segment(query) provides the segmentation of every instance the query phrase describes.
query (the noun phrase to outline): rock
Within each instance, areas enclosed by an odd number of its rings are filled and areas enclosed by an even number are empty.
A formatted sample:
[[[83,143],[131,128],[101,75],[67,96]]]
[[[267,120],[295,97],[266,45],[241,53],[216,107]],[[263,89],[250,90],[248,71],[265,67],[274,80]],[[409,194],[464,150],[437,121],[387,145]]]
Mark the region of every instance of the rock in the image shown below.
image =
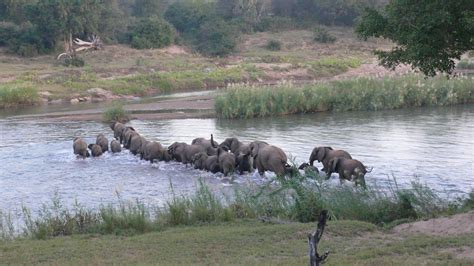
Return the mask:
[[[39,95],[44,98],[49,98],[52,94],[48,91],[41,91],[43,92],[39,92]]]
[[[87,98],[85,97],[81,97],[77,99],[80,101],[78,102],[86,102],[87,100]]]
[[[72,104],[77,104],[81,101],[79,99],[75,98],[73,99],[71,99],[70,102]]]

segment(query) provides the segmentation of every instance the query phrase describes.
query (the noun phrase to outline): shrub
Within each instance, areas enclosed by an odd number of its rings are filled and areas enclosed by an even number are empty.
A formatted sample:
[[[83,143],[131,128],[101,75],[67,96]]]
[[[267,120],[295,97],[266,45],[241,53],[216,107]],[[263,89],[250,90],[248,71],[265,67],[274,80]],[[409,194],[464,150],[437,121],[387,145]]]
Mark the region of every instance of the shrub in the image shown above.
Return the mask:
[[[75,56],[70,58],[65,58],[63,64],[64,66],[69,67],[71,66],[76,67],[83,67],[85,65],[85,61],[81,57]]]
[[[277,40],[269,40],[265,46],[265,48],[271,51],[277,51],[281,50],[281,46],[282,46],[281,42]]]
[[[123,107],[120,103],[114,103],[108,108],[106,110],[103,114],[103,121],[106,122],[111,122],[116,121],[121,122],[125,122],[129,121],[128,113]]]
[[[174,31],[171,25],[167,22],[162,19],[156,18],[147,18],[139,21],[137,24],[132,27],[130,40],[132,48],[141,49],[161,48],[169,45],[173,43],[174,37]]]
[[[178,1],[171,4],[168,8],[165,13],[165,19],[169,22],[180,32],[194,32],[206,21],[217,16],[215,13],[215,3],[204,3],[197,1]]]
[[[336,37],[332,36],[325,28],[321,27],[316,27],[314,30],[314,41],[320,43],[333,43],[336,41]]]
[[[40,54],[48,53],[54,49],[54,45],[49,43],[44,40],[39,32],[38,33],[37,27],[29,23],[22,24],[20,27],[11,23],[0,23],[0,45],[6,45],[9,51],[18,55],[27,57],[31,57]]]
[[[4,108],[13,106],[22,105],[27,105],[37,103],[39,96],[37,90],[31,87],[27,86],[4,85],[0,85],[0,108]]]
[[[206,22],[200,27],[196,36],[195,45],[198,51],[204,54],[214,56],[223,56],[229,54],[235,50],[237,39],[238,32],[236,28],[227,24],[224,20],[217,18]]]

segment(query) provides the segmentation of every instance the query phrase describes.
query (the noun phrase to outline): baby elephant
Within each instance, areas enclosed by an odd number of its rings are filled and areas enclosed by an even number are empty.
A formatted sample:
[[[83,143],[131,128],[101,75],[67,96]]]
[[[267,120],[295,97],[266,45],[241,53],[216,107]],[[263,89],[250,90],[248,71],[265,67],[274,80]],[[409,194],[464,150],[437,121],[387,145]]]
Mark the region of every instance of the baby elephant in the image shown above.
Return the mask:
[[[111,141],[110,146],[112,153],[117,153],[121,152],[121,146],[119,141],[114,139],[114,140]]]
[[[355,185],[359,184],[366,189],[365,179],[365,175],[367,172],[366,168],[360,161],[353,159],[349,159],[337,157],[330,160],[328,165],[327,180],[333,172],[339,173],[340,183],[344,179],[355,182]]]
[[[87,149],[88,148],[87,144],[82,138],[78,137],[76,137],[73,142],[73,146],[74,154],[75,154],[79,157],[83,158],[84,160],[86,157],[90,157],[90,155]]]
[[[89,144],[88,148],[91,150],[92,157],[98,157],[102,155],[103,154],[101,146],[96,144]]]

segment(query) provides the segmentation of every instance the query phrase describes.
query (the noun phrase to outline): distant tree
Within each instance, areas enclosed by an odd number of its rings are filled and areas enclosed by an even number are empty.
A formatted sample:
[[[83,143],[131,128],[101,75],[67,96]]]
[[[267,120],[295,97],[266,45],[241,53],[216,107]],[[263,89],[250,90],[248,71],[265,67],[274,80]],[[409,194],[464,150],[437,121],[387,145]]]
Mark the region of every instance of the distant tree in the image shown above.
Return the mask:
[[[163,19],[156,17],[149,17],[141,20],[133,27],[131,39],[131,43],[132,47],[139,49],[161,48],[169,45],[173,43],[174,39],[174,28],[168,22]]]
[[[418,69],[426,75],[433,76],[438,72],[452,73],[455,66],[454,59],[459,59],[462,54],[474,48],[474,0],[392,0],[381,12],[374,9],[367,9],[356,29],[359,36],[363,38],[374,37],[382,37],[392,40],[397,46],[390,51],[375,51],[381,64],[388,68],[394,68],[400,64],[411,64],[412,68]]]
[[[171,23],[179,32],[191,32],[196,30],[205,22],[217,16],[215,4],[211,2],[207,3],[202,2],[198,1],[179,1],[174,3],[169,6],[165,13],[165,19]]]
[[[133,15],[139,17],[158,16],[162,16],[164,13],[170,1],[168,0],[135,0],[134,4],[133,5]]]
[[[233,27],[220,18],[216,18],[205,22],[199,29],[196,35],[195,46],[199,52],[207,55],[216,56],[223,56],[228,54],[234,51],[237,42],[238,30]]]

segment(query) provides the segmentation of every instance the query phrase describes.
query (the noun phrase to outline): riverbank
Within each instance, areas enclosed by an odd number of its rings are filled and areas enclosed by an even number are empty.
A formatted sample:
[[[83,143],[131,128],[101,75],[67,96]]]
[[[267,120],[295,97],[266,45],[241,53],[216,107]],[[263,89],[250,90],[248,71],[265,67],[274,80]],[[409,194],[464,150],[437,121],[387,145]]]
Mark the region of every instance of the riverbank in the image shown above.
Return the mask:
[[[374,66],[375,58],[370,51],[377,49],[389,48],[392,44],[381,40],[359,41],[350,28],[332,27],[329,32],[338,38],[334,44],[320,44],[313,41],[313,32],[304,30],[289,31],[274,33],[258,33],[242,36],[237,52],[225,58],[210,58],[193,53],[185,47],[173,46],[164,49],[138,50],[118,45],[106,45],[105,49],[81,55],[86,63],[85,67],[79,68],[64,67],[52,56],[43,56],[31,58],[23,58],[10,55],[0,49],[0,107],[7,107],[15,105],[70,103],[97,102],[121,99],[128,99],[135,96],[144,97],[183,91],[195,91],[212,89],[234,83],[247,82],[259,84],[273,84],[283,80],[308,81],[330,79],[342,74],[373,75],[390,72]],[[34,91],[28,95],[28,101],[13,97],[3,97],[5,90]],[[277,40],[283,45],[280,51],[266,50],[265,45],[270,40]],[[403,68],[396,73],[404,73],[408,68]],[[364,71],[351,71],[359,68]]]
[[[22,240],[0,243],[1,261],[6,264],[154,264],[239,264],[306,265],[309,260],[307,256],[307,234],[315,229],[315,223],[264,223],[257,221],[241,221],[235,222],[198,226],[189,226],[170,229],[163,231],[128,237],[113,235],[106,236],[94,235],[86,235],[54,238],[49,240]],[[329,221],[320,243],[319,252],[331,251],[326,265],[412,265],[429,264],[452,265],[468,265],[474,262],[473,252],[474,248],[474,233],[434,235],[414,233],[410,231],[397,232],[384,230],[367,223],[352,221]]]

